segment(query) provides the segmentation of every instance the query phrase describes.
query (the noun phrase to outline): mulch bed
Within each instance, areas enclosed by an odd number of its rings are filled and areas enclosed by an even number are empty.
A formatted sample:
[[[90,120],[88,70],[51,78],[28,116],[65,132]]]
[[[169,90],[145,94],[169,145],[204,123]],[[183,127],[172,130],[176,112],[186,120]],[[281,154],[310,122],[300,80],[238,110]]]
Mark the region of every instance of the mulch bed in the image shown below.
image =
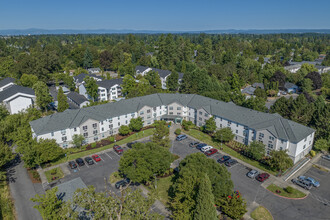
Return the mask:
[[[27,169],[28,175],[32,182],[33,183],[41,183],[41,180],[39,176],[39,179],[34,178],[33,173],[34,172],[38,172],[35,170],[31,169]]]

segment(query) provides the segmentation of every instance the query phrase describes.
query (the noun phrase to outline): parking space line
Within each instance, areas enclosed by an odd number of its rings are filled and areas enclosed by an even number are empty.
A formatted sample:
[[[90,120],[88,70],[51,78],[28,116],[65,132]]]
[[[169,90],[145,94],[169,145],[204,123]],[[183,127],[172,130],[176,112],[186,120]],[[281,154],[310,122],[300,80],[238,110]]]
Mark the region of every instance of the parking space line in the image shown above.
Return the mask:
[[[99,155],[98,155],[103,162],[105,160]]]
[[[104,153],[111,159],[113,159],[110,155],[105,152]]]
[[[87,166],[88,169],[89,167],[86,161],[85,165]]]

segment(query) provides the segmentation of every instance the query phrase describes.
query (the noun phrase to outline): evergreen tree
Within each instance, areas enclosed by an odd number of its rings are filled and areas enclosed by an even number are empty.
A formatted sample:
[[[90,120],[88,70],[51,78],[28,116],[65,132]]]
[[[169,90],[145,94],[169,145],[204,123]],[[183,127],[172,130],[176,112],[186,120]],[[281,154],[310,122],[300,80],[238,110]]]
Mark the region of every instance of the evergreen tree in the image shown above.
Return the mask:
[[[52,98],[50,95],[49,90],[47,86],[44,82],[39,81],[33,85],[33,89],[35,92],[36,98],[36,102],[38,106],[41,110],[46,110],[48,105],[52,102],[53,99]]]
[[[217,218],[217,214],[215,206],[214,197],[212,190],[211,182],[207,174],[205,172],[200,183],[198,192],[196,200],[196,207],[194,215],[194,219],[201,220],[216,220]]]
[[[167,77],[166,83],[167,89],[169,89],[171,91],[177,91],[179,85],[178,82],[179,76],[178,72],[174,71]]]
[[[67,100],[67,98],[63,91],[62,87],[59,87],[57,98],[58,100],[58,106],[57,108],[58,112],[62,112],[69,108],[69,104]]]
[[[83,67],[87,69],[88,68],[94,67],[93,66],[93,57],[89,49],[90,48],[86,48],[84,56]]]
[[[204,127],[204,131],[207,133],[213,133],[216,129],[216,124],[214,118],[215,117],[212,117],[207,120],[206,121]]]
[[[85,86],[87,93],[93,100],[94,102],[98,97],[98,85],[96,84],[96,80],[94,78],[87,76],[87,78],[86,76],[84,80],[85,82]]]
[[[128,98],[135,97],[136,95],[136,90],[137,84],[135,80],[131,75],[127,74],[124,77],[122,87],[123,88],[122,91],[124,95]]]

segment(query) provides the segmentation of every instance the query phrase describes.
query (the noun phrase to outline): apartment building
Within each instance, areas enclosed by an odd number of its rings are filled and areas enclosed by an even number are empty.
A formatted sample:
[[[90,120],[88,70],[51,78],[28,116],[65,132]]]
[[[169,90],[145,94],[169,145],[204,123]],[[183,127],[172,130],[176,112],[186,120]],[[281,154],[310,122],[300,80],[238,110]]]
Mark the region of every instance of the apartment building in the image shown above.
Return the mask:
[[[247,145],[255,140],[260,141],[265,144],[267,154],[272,150],[288,150],[289,155],[295,163],[308,154],[312,147],[315,130],[292,121],[283,118],[277,114],[271,114],[257,111],[238,106],[231,102],[227,103],[198,95],[190,94],[153,94],[150,95],[123,100],[116,102],[74,110],[68,110],[38,119],[30,122],[33,136],[38,139],[45,138],[55,139],[58,144],[64,148],[71,147],[72,138],[74,134],[82,134],[85,138],[85,143],[90,143],[112,135],[118,133],[118,130],[121,125],[128,125],[132,118],[142,117],[145,126],[152,124],[156,120],[168,120],[178,122],[185,120],[191,121],[198,126],[203,126],[208,118],[213,116],[218,129],[230,127],[235,136],[235,140],[239,142]]]

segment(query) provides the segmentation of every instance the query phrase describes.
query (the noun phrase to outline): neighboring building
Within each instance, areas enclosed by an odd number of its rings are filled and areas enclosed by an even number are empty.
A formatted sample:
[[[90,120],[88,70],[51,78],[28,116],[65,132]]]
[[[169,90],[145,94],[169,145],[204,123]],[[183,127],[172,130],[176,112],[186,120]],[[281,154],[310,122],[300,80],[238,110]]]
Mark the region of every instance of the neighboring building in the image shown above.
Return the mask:
[[[296,73],[301,67],[303,65],[299,64],[293,64],[295,65],[285,66],[284,69],[292,73]]]
[[[101,69],[99,68],[90,68],[86,70],[91,74],[97,74],[101,72]]]
[[[67,99],[79,108],[81,108],[89,104],[90,103],[88,99],[86,97],[75,92],[71,92],[67,94]]]
[[[285,90],[289,93],[297,93],[299,89],[299,88],[298,86],[294,84],[289,82],[285,82],[284,86]]]
[[[160,77],[162,86],[162,89],[167,89],[166,84],[167,77],[172,73],[171,71],[167,70],[163,70],[155,68],[153,68],[142,66],[136,66],[135,71],[136,69],[136,74],[139,75],[145,76],[148,72],[153,71],[158,73]],[[182,81],[182,79],[184,74],[182,73],[178,73],[179,75],[179,80],[178,78],[179,85]]]
[[[15,79],[13,78],[7,77],[0,81],[0,92],[9,87],[13,85],[15,85]]]
[[[253,83],[252,86],[254,88],[259,88],[264,89],[264,84],[262,83]]]
[[[113,79],[109,80],[99,81],[97,83],[99,87],[98,88],[98,96],[99,94],[98,100],[103,101],[109,100],[114,100],[118,98],[118,97],[122,95],[121,90],[122,89],[121,86],[123,82],[123,79],[121,78],[117,78],[119,79]]]
[[[249,97],[254,96],[254,91],[257,89],[251,86],[247,86],[247,87],[241,90],[241,93],[246,95],[247,98],[251,98]]]
[[[89,76],[93,78],[97,81],[101,81],[104,79],[100,76],[96,76],[95,74],[90,74],[82,73],[78,75],[73,77],[74,78],[74,82],[76,86],[76,88],[79,88],[80,85],[85,83],[85,80],[84,82],[85,77]]]
[[[206,120],[214,116],[218,130],[229,126],[235,135],[235,140],[246,145],[255,140],[265,143],[267,155],[272,150],[288,150],[289,155],[295,163],[308,154],[312,147],[315,130],[284,118],[277,114],[271,114],[257,111],[238,106],[233,103],[227,103],[198,95],[190,94],[153,94],[124,100],[75,110],[67,110],[63,112],[50,115],[30,122],[33,137],[39,139],[43,138],[54,139],[63,148],[71,147],[72,137],[76,134],[82,134],[85,138],[85,143],[91,143],[118,133],[118,130],[121,125],[128,125],[131,119],[139,117],[143,118],[144,126],[151,125],[156,120],[167,120],[179,122],[183,120],[188,120],[199,126],[205,125]]]
[[[16,85],[10,85],[9,87],[5,87],[5,89],[0,92],[0,103],[2,103],[6,108],[9,112],[11,114],[19,113],[20,112],[25,110],[30,107],[33,107],[36,100],[36,97],[33,89]]]
[[[325,73],[330,71],[330,66],[319,66],[317,65],[315,66],[318,71],[319,74]]]

